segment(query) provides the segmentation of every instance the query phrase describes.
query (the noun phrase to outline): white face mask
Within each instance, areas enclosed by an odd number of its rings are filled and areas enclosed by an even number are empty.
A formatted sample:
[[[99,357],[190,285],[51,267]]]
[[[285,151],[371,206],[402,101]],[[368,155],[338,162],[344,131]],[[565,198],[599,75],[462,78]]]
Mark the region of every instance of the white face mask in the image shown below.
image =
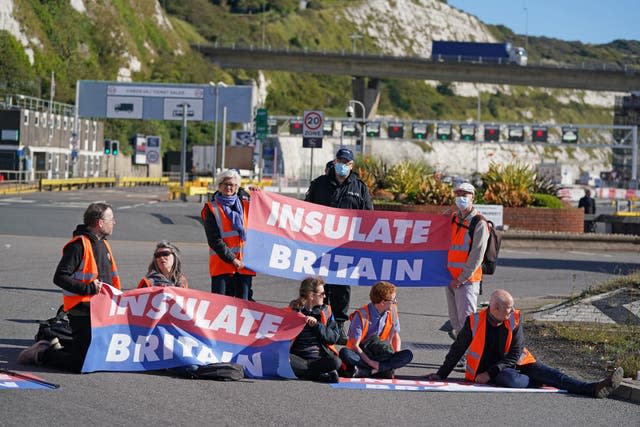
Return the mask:
[[[462,211],[464,211],[468,209],[471,205],[471,200],[466,196],[460,196],[455,198],[455,203],[458,208]]]
[[[345,177],[349,175],[350,170],[349,165],[341,163],[336,163],[335,166],[335,171],[338,176]]]

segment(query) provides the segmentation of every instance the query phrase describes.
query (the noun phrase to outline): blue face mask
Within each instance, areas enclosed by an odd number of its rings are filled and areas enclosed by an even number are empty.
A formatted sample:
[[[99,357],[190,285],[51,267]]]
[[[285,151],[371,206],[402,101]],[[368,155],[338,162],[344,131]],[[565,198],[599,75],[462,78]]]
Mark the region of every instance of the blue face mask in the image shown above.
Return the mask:
[[[335,169],[336,174],[341,177],[345,177],[349,175],[350,170],[349,165],[341,163],[336,163],[334,167]]]
[[[464,211],[470,207],[471,205],[471,200],[465,196],[460,196],[455,198],[455,203],[458,208],[462,211]]]

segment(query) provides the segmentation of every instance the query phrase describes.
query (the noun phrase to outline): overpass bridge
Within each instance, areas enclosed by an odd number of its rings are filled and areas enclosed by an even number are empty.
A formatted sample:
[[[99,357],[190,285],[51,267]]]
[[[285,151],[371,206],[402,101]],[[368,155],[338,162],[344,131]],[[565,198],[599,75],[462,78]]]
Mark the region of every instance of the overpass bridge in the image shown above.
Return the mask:
[[[353,85],[353,97],[364,103],[369,116],[373,115],[377,105],[381,79],[400,79],[450,81],[514,85],[554,88],[625,92],[640,90],[640,69],[614,69],[610,66],[599,69],[575,68],[563,68],[547,66],[521,66],[490,63],[450,62],[434,61],[428,58],[364,54],[354,54],[335,52],[320,52],[268,49],[261,49],[250,47],[231,47],[192,45],[193,49],[200,52],[214,63],[223,68],[235,68],[253,70],[267,70],[305,73],[354,76]]]

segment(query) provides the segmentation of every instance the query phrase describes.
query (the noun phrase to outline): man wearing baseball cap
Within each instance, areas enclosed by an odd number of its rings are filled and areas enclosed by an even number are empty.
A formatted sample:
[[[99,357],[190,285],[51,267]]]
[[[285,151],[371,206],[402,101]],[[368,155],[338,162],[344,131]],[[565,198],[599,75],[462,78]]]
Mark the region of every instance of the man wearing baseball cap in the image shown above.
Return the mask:
[[[362,210],[373,210],[372,202],[368,187],[359,178],[357,173],[353,172],[354,156],[352,151],[346,148],[342,148],[337,151],[334,162],[334,167],[312,181],[305,197],[305,201],[335,208]],[[345,323],[348,319],[351,287],[346,285],[332,284],[325,284],[325,290],[328,303],[331,307],[336,320],[340,328],[340,336],[338,344],[342,345],[346,344],[347,336]]]
[[[452,278],[446,289],[449,319],[453,329],[452,338],[455,338],[464,325],[466,317],[476,312],[482,274],[482,263],[489,235],[489,231],[486,221],[479,220],[473,231],[473,238],[469,237],[469,228],[472,218],[479,214],[473,205],[475,194],[475,187],[466,181],[457,185],[454,190],[456,211],[453,215],[451,223],[451,236],[447,264]]]

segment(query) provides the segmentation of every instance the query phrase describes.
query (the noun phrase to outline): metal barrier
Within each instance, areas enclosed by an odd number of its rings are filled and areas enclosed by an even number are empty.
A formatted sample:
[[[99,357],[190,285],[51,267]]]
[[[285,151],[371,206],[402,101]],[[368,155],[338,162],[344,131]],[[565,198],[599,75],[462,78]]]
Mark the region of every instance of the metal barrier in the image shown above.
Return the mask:
[[[165,185],[169,184],[169,177],[122,177],[117,180],[117,185],[126,187],[140,185]]]
[[[52,191],[60,191],[77,188],[90,188],[110,186],[114,186],[116,183],[116,179],[112,177],[98,177],[96,178],[79,178],[57,179],[41,179],[39,182],[39,190],[43,191],[47,190]]]

